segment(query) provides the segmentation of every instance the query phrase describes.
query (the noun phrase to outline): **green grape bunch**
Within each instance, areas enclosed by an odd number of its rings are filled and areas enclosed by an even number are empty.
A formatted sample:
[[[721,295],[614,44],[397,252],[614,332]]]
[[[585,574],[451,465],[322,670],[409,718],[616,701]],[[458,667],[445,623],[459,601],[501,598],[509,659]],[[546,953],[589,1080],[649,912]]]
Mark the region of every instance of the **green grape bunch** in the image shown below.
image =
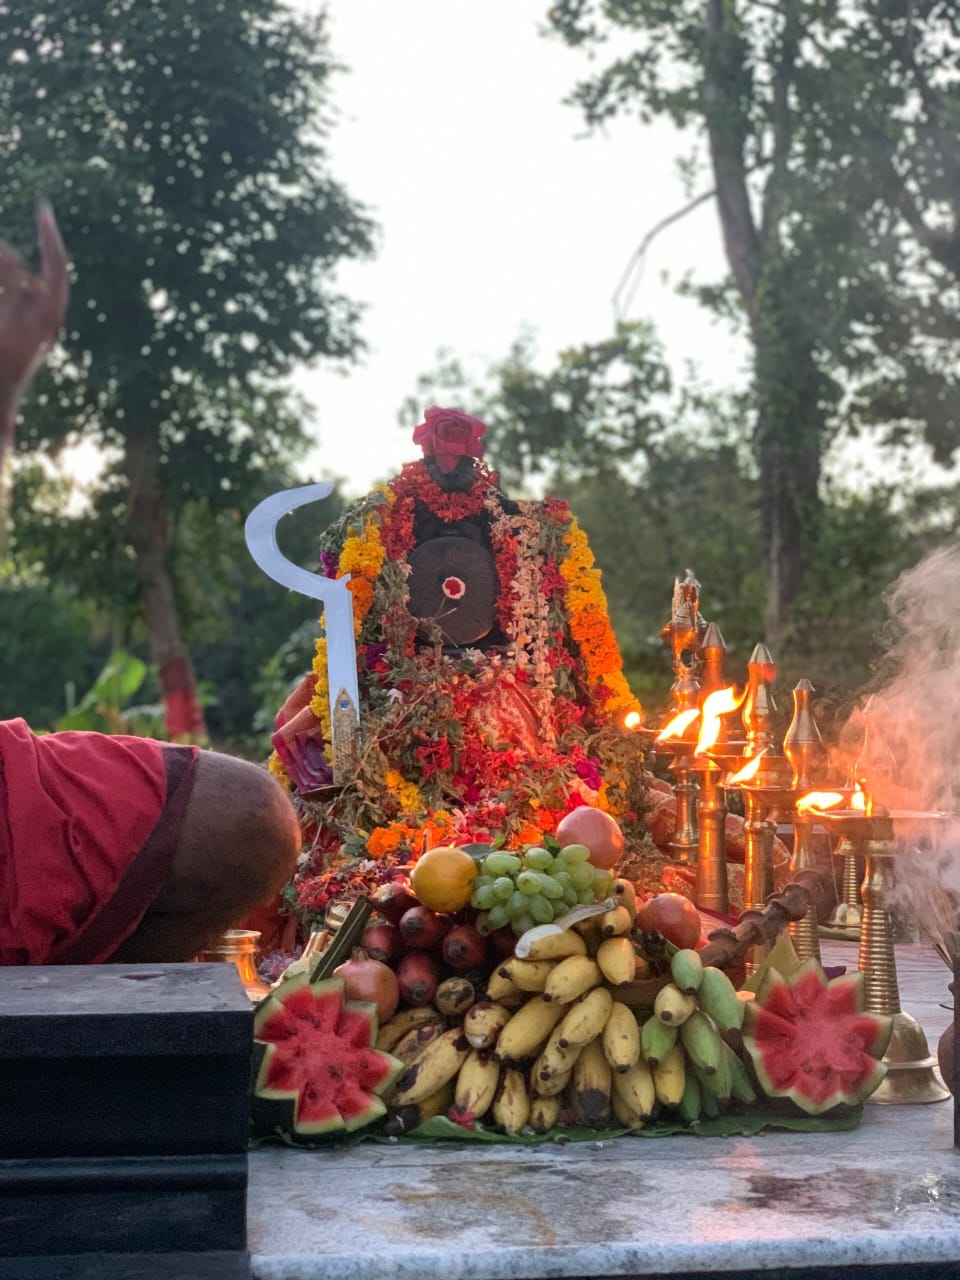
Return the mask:
[[[485,935],[509,925],[517,937],[536,925],[549,923],[579,905],[591,905],[604,899],[612,887],[613,877],[609,871],[596,868],[589,862],[589,849],[583,844],[569,844],[555,854],[543,847],[531,847],[516,853],[501,851],[490,852],[483,860],[475,882],[471,904],[478,912],[476,928]]]

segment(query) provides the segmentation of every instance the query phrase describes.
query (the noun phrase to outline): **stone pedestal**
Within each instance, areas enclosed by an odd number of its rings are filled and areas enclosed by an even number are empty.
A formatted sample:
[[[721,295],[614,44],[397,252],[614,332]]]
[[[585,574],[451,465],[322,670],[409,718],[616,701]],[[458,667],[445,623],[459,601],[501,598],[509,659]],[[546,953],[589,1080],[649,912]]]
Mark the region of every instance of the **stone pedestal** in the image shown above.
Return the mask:
[[[245,1266],[248,1098],[252,1044],[252,1009],[234,966],[223,964],[0,968],[0,1274],[13,1274],[14,1259],[86,1255],[189,1254],[234,1256]]]

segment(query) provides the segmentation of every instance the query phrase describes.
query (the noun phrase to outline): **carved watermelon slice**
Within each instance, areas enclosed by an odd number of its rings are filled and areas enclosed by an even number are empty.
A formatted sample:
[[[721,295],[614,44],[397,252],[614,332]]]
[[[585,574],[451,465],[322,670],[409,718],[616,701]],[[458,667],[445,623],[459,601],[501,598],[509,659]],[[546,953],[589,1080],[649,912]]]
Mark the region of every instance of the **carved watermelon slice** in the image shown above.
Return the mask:
[[[774,968],[769,969],[745,1012],[743,1042],[750,1055],[762,1090],[767,1096],[790,1098],[803,1111],[816,1116],[840,1104],[857,1105],[873,1093],[886,1075],[886,1065],[880,1061],[892,1033],[892,1017],[864,1013],[864,978],[862,972],[854,972],[829,980],[818,962],[811,958],[786,979]]]
[[[254,1019],[254,1040],[262,1049],[253,1094],[251,1113],[255,1136],[277,1133],[304,1140],[335,1131],[353,1131],[384,1115],[387,1108],[379,1096],[404,1068],[401,1061],[373,1048],[377,1032],[376,1005],[344,1000],[344,982],[337,977],[311,984],[305,973],[284,982],[259,1005]]]

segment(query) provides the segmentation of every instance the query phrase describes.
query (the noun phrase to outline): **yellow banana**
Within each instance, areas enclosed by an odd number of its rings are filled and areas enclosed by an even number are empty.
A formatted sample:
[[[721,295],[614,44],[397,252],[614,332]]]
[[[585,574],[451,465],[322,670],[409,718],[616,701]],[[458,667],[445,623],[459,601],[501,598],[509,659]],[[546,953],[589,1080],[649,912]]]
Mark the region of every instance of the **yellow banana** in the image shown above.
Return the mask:
[[[641,1054],[640,1028],[633,1010],[621,1002],[614,1000],[602,1033],[601,1042],[607,1061],[614,1070],[621,1072],[627,1070],[639,1061]]]
[[[437,1011],[427,1006],[404,1009],[397,1013],[380,1027],[376,1042],[376,1048],[389,1053],[412,1028],[429,1022],[440,1023]]]
[[[713,966],[703,967],[701,983],[697,995],[700,1007],[716,1022],[720,1029],[725,1031],[741,1029],[746,1005],[738,996],[735,986],[724,971]]]
[[[613,998],[607,987],[595,987],[569,1006],[561,1006],[561,1012],[564,1012],[558,1043],[562,1049],[570,1045],[585,1045],[601,1033],[613,1005]]]
[[[493,1047],[502,1029],[512,1016],[512,1012],[501,1004],[490,1001],[482,1001],[473,1005],[465,1014],[463,1024],[464,1034],[472,1047],[480,1049],[489,1049]]]
[[[631,917],[631,925],[635,920],[637,909],[637,904],[635,887],[632,882],[621,877],[615,880],[611,892],[618,904],[626,907]]]
[[[547,935],[534,940],[530,944],[526,958],[533,960],[554,960],[576,955],[586,955],[586,944],[582,935],[571,929],[566,929],[561,932]]]
[[[640,1028],[641,1046],[641,1053],[648,1065],[653,1066],[664,1060],[672,1048],[677,1038],[678,1030],[677,1026],[669,1026],[653,1015],[647,1019]]]
[[[574,955],[558,961],[548,976],[543,991],[543,999],[547,1001],[555,1001],[560,1004],[570,1004],[601,981],[602,975],[597,961],[584,955]]]
[[[572,1080],[573,1076],[573,1070],[572,1066],[564,1071],[553,1073],[542,1079],[537,1072],[535,1064],[530,1071],[530,1089],[531,1097],[558,1097]]]
[[[470,1047],[459,1026],[443,1033],[429,1044],[414,1061],[398,1078],[391,1101],[394,1106],[421,1102],[455,1076],[470,1051]]]
[[[468,1113],[478,1119],[486,1114],[492,1104],[499,1082],[501,1069],[499,1064],[487,1051],[473,1049],[462,1064],[456,1078],[453,1104],[461,1113]]]
[[[546,1133],[556,1125],[559,1117],[560,1105],[558,1098],[539,1095],[530,1099],[530,1105],[527,1123],[535,1133]]]
[[[500,965],[497,971],[501,977],[507,978],[522,992],[535,993],[543,991],[548,977],[554,966],[553,961],[536,961],[513,957]]]
[[[685,993],[673,983],[668,983],[657,992],[654,1004],[654,1014],[663,1023],[679,1027],[697,1010],[697,1001],[694,995]]]
[[[502,1072],[497,1092],[492,1105],[492,1116],[495,1124],[509,1132],[521,1130],[527,1123],[530,1110],[530,1100],[523,1073],[512,1067],[507,1067]]]
[[[629,1104],[614,1088],[611,1095],[611,1107],[613,1114],[621,1124],[633,1130],[643,1128],[648,1118],[647,1114],[643,1115],[633,1109]]]
[[[609,1123],[612,1080],[613,1073],[604,1053],[601,1041],[599,1037],[584,1046],[576,1061],[573,1070],[574,1105],[576,1116],[586,1125],[599,1128]]]
[[[697,992],[701,984],[703,972],[703,965],[699,952],[691,948],[684,948],[675,952],[670,962],[671,976],[674,982],[681,991],[691,995]]]
[[[632,927],[633,920],[627,907],[622,905],[618,905],[605,912],[599,917],[600,923],[600,933],[602,938],[624,935],[628,933]]]
[[[717,1073],[721,1064],[722,1048],[722,1040],[717,1026],[709,1016],[698,1008],[685,1020],[678,1031],[689,1057],[705,1076],[712,1077]]]
[[[569,1072],[574,1064],[581,1050],[581,1045],[559,1046],[562,1023],[551,1032],[533,1065],[534,1079],[538,1082],[536,1091],[540,1091],[540,1083]]]
[[[674,1107],[679,1105],[684,1093],[686,1073],[686,1057],[682,1044],[678,1041],[664,1060],[652,1069],[656,1096],[663,1105]]]
[[[630,939],[624,936],[607,938],[601,944],[597,952],[596,961],[604,978],[614,986],[633,981],[636,975],[636,954]]]
[[[499,970],[495,968],[487,981],[486,992],[487,1000],[509,1007],[517,1007],[524,1001],[524,994],[516,984]]]
[[[517,1010],[502,1029],[494,1047],[495,1056],[502,1061],[518,1061],[535,1056],[565,1012],[565,1006],[545,1001],[541,995],[535,995]]]
[[[398,1058],[408,1066],[412,1064],[422,1051],[443,1033],[444,1029],[443,1024],[439,1021],[431,1021],[415,1026],[395,1045],[391,1052],[394,1057]]]
[[[452,1078],[421,1102],[389,1107],[383,1131],[391,1137],[412,1132],[433,1116],[445,1114],[453,1101],[454,1083]]]
[[[614,1072],[612,1078],[612,1088],[614,1095],[620,1098],[633,1113],[645,1119],[652,1113],[656,1098],[655,1086],[651,1069],[641,1060],[626,1072],[620,1073]]]
[[[467,978],[460,976],[452,976],[439,983],[433,998],[434,1005],[441,1014],[451,1017],[464,1015],[476,1000],[476,993],[472,983]]]
[[[580,921],[573,927],[584,939],[588,955],[595,956],[603,939],[600,922],[603,915],[598,914]]]

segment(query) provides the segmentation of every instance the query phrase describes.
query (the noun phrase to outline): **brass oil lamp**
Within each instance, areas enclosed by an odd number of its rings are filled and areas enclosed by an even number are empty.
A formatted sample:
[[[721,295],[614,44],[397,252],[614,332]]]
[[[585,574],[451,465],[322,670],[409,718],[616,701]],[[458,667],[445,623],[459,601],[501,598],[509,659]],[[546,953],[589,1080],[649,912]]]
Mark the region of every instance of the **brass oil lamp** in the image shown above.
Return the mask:
[[[865,871],[860,891],[863,906],[857,967],[864,973],[866,1010],[871,1013],[889,1015],[894,1019],[891,1040],[883,1059],[889,1071],[870,1101],[882,1103],[925,1103],[941,1101],[951,1096],[938,1074],[936,1058],[930,1054],[925,1033],[915,1018],[901,1009],[893,937],[893,926],[885,901],[900,834],[928,828],[942,820],[942,815],[907,811],[872,812],[868,796],[864,809],[825,809],[816,816],[832,833],[841,838],[838,854],[846,841],[855,855],[864,858]]]
[[[811,791],[814,784],[814,773],[824,760],[825,752],[821,736],[809,703],[814,689],[809,680],[800,679],[793,691],[793,715],[783,740],[783,751],[792,771],[792,783],[794,794],[793,817],[793,848],[787,874],[792,881],[799,872],[813,867],[812,840],[813,821],[809,809],[800,806],[796,799]],[[820,962],[819,927],[816,906],[812,904],[803,918],[790,924],[788,929],[800,960],[813,958]]]
[[[661,635],[670,645],[673,660],[674,680],[671,690],[674,717],[698,712],[700,696],[701,647],[706,625],[700,614],[700,586],[691,569],[687,569],[683,578],[675,581],[670,620],[661,630]],[[657,744],[669,743],[674,749],[668,767],[674,776],[677,807],[677,826],[670,847],[676,863],[692,865],[697,862],[699,840],[697,818],[697,801],[699,790],[696,770],[692,764],[694,737],[691,731],[696,713],[685,720],[682,734],[658,735]]]

